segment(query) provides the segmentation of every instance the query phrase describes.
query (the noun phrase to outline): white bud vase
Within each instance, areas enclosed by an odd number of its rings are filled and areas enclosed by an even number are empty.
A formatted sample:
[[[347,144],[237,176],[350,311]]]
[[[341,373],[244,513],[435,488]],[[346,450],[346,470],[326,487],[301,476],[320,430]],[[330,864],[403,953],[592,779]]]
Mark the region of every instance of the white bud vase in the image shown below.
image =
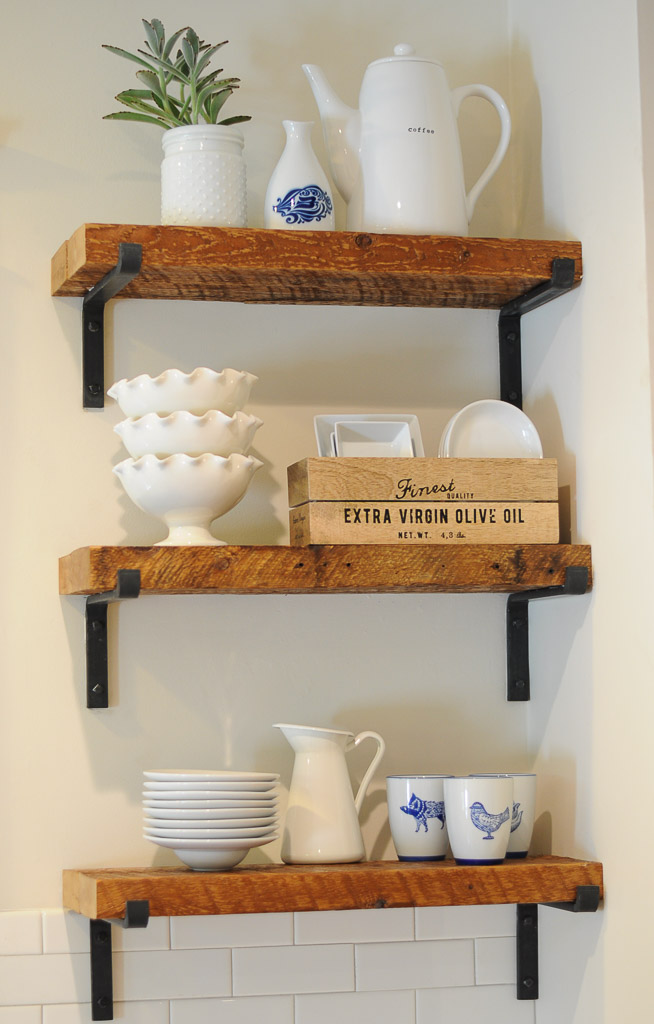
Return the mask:
[[[335,230],[333,199],[329,182],[312,148],[310,136],[314,122],[307,122],[284,120],[282,123],[286,133],[286,146],[269,181],[264,205],[264,226],[268,228],[309,230]]]
[[[199,124],[168,129],[163,136],[164,157],[161,167],[161,223],[167,225],[246,227],[247,223],[246,167],[243,153],[244,143],[242,132],[234,126]]]

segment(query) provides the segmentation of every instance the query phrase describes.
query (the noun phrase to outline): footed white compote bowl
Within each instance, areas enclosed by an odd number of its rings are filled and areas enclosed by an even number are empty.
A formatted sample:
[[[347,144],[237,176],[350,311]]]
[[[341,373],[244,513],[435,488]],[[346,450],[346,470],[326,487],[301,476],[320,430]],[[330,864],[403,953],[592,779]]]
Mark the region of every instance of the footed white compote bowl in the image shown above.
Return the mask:
[[[155,378],[142,374],[130,380],[123,379],[113,384],[108,391],[108,395],[115,399],[126,417],[139,417],[151,413],[166,415],[178,411],[188,411],[200,416],[211,410],[219,410],[229,416],[242,409],[248,400],[251,388],[258,378],[249,372],[227,368],[219,372],[205,367],[200,367],[187,374],[176,368],[166,370]]]
[[[226,458],[208,453],[195,457],[180,453],[161,459],[151,454],[135,459],[129,458],[116,465],[113,471],[119,478],[131,500],[142,510],[162,519],[169,528],[169,535],[157,545],[218,545],[226,543],[212,536],[209,528],[212,521],[230,511],[242,498],[255,471],[264,464],[252,456],[233,454]]]
[[[161,457],[182,453],[194,456],[209,453],[226,457],[233,453],[246,454],[252,443],[254,435],[263,422],[260,418],[238,410],[231,417],[218,410],[210,410],[201,416],[185,411],[177,411],[166,416],[150,413],[139,417],[122,420],[114,428],[132,457],[137,458],[149,453]]]

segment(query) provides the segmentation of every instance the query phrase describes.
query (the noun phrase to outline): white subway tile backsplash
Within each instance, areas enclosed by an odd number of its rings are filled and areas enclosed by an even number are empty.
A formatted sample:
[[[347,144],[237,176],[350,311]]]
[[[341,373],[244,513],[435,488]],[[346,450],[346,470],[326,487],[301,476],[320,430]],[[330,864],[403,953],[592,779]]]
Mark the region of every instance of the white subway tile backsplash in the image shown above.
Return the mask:
[[[415,995],[413,991],[393,991],[391,992],[364,992],[300,995],[296,996],[296,1007],[295,1024],[332,1024],[336,1021],[340,1024],[407,1024],[415,1024]]]
[[[87,918],[73,912],[57,909],[43,911],[43,953],[89,953],[89,922]],[[169,919],[165,917],[152,917],[146,928],[123,929],[119,926],[112,927],[112,945],[114,950],[162,950],[170,948],[169,933]]]
[[[374,1020],[376,1024],[464,1024],[483,1016],[485,1024],[535,1024],[533,1003],[515,1000],[515,906],[491,907],[433,908],[213,916],[152,919],[146,929],[113,928],[115,1020],[128,1024],[259,1024],[356,1024]],[[90,1019],[89,923],[86,918],[68,911],[54,909],[0,913],[0,1024],[86,1024]]]
[[[42,931],[40,911],[36,910],[5,912],[0,913],[0,955],[21,955],[40,954],[42,950]]]
[[[354,989],[354,958],[352,945],[333,945],[315,946],[284,946],[261,948],[242,948],[233,950],[233,995],[350,991]]]
[[[382,909],[295,913],[295,943],[300,944],[378,942],[412,940],[414,936],[414,911],[410,908]]]
[[[42,915],[43,937],[43,952],[47,954],[56,953],[89,953],[89,922],[86,917],[60,908],[44,909]]]
[[[516,927],[516,912],[515,905],[504,905],[418,908],[415,912],[416,939],[470,938],[480,936],[502,936],[515,935]]]
[[[226,996],[231,994],[231,952],[227,949],[205,950],[135,951],[114,953],[114,998],[126,1001],[139,1000]]]
[[[293,941],[293,915],[289,913],[285,914],[265,914],[213,915],[171,918],[170,923],[172,948],[190,948],[242,946],[292,945]]]
[[[535,1024],[535,1013],[534,1002],[526,1000],[522,1001],[516,999],[515,986],[482,986],[467,988],[442,988],[416,992],[416,1024],[470,1024],[475,1020],[485,1024]]]
[[[169,1003],[165,1001],[149,1001],[143,1002],[114,1003],[114,1015],[113,1019],[121,1024],[169,1024]],[[91,1018],[91,1003],[85,1004],[64,1004],[47,1006],[43,1008],[43,1019],[42,1024],[90,1024]]]
[[[54,954],[50,955],[20,955],[0,958],[0,990],[2,1003],[7,1006],[33,1005],[37,1004],[90,1002],[90,958],[88,954]]]
[[[173,1001],[170,1005],[170,1024],[265,1024],[294,1024],[294,1014],[293,995],[261,996],[215,999],[198,999]]]
[[[516,973],[516,945],[515,938],[481,938],[475,940],[475,976],[477,985],[509,984],[515,983]]]
[[[378,990],[411,989],[449,985],[474,985],[474,965],[473,942],[466,940],[430,941],[407,943],[362,944],[355,947],[356,967],[356,989],[363,991]]]
[[[41,1024],[42,1018],[42,1011],[41,1006],[7,1006],[5,1007],[0,1007],[0,1024]]]

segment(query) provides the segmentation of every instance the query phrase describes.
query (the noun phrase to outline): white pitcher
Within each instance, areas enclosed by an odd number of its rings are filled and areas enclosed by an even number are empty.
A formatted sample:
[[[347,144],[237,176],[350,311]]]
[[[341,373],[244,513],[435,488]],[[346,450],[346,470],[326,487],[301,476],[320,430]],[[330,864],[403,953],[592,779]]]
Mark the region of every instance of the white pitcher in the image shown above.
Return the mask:
[[[287,863],[323,863],[356,862],[362,860],[365,853],[358,816],[369,782],[385,750],[384,740],[376,732],[364,731],[355,736],[351,732],[300,725],[276,724],[294,749],[295,756],[281,851],[282,860]],[[369,737],[377,742],[377,749],[354,798],[344,755]]]
[[[333,180],[347,204],[347,229],[412,234],[467,235],[476,200],[501,163],[509,143],[511,128],[510,114],[502,97],[490,87],[476,83],[450,90],[443,66],[437,61],[416,54],[411,44],[401,43],[394,48],[394,54],[372,62],[364,73],[357,110],[350,108],[335,93],[322,70],[317,65],[303,65],[319,109]],[[500,139],[491,160],[472,188],[466,193],[457,122],[461,102],[469,96],[482,97],[495,107],[501,124]]]

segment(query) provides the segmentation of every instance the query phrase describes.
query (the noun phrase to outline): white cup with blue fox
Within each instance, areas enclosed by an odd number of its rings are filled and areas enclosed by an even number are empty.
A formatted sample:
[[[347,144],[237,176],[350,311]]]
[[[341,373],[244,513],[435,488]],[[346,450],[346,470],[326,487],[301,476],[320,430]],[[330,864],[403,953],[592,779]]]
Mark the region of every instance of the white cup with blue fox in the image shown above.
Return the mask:
[[[398,859],[402,861],[441,860],[445,859],[448,847],[448,836],[444,806],[443,782],[451,776],[429,774],[425,775],[395,775],[386,777],[387,797],[390,828]]]
[[[509,776],[469,776],[444,779],[444,799],[450,843],[455,860],[461,864],[499,864],[505,859],[510,836],[513,801],[513,779]]]
[[[528,853],[533,831],[535,812],[536,788],[536,774],[530,773],[505,773],[507,777],[512,778],[514,783],[513,806],[511,822],[511,832],[507,852],[507,858],[513,859],[524,858]],[[490,776],[486,775],[475,776],[483,778]]]

